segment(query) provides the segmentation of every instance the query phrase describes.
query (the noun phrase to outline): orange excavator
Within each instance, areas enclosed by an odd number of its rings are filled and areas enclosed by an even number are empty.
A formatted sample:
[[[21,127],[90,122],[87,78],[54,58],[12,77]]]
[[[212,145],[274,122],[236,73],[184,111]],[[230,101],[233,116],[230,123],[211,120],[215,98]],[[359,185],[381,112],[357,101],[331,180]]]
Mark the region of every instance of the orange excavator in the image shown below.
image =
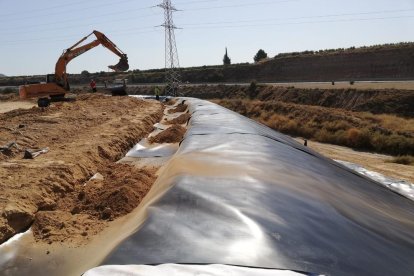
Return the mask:
[[[51,100],[54,101],[63,99],[65,95],[70,89],[66,69],[67,64],[73,59],[93,48],[100,45],[105,47],[121,58],[117,65],[107,66],[111,69],[117,72],[125,71],[129,69],[128,59],[126,54],[121,51],[113,42],[102,33],[95,30],[90,34],[82,39],[71,47],[65,50],[59,58],[56,64],[55,70],[55,74],[49,74],[46,78],[46,83],[23,85],[19,87],[19,92],[20,98],[24,99],[38,97],[38,105],[42,107],[48,106]],[[82,46],[79,46],[93,34],[96,36],[96,40]]]

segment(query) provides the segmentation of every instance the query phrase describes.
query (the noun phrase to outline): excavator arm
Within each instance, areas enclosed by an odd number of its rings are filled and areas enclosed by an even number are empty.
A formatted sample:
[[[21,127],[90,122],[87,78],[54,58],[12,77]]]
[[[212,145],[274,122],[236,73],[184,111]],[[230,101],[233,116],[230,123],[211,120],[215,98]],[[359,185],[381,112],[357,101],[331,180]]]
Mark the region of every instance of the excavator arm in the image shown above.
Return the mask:
[[[90,34],[79,41],[69,48],[64,51],[57,61],[55,68],[55,73],[53,81],[47,80],[47,83],[27,85],[20,86],[19,92],[21,98],[41,97],[48,96],[64,96],[66,92],[70,90],[70,88],[67,76],[66,69],[67,64],[73,59],[94,48],[97,46],[102,45],[120,57],[120,61],[116,65],[108,66],[111,69],[117,72],[129,70],[129,68],[127,55],[120,50],[113,42],[102,33],[95,30]],[[96,40],[81,46],[79,46],[93,34],[96,36]]]
[[[69,62],[73,59],[79,56],[93,48],[97,46],[101,45],[105,47],[121,58],[117,65],[107,66],[111,69],[117,72],[124,71],[128,70],[129,68],[127,55],[120,50],[113,42],[102,33],[95,30],[90,34],[82,39],[78,42],[69,48],[65,50],[58,60],[56,64],[55,71],[55,80],[58,85],[62,86],[65,90],[69,90],[69,85],[66,72],[66,67]],[[89,38],[93,33],[97,39],[87,44],[80,46],[79,45]]]

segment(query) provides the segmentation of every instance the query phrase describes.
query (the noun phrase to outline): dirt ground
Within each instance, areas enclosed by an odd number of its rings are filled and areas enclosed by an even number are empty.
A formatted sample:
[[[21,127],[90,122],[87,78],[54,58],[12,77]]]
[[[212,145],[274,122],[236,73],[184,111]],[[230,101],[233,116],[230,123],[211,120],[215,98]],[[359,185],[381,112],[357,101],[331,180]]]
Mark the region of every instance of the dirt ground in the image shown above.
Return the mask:
[[[37,104],[36,100],[32,99],[28,100],[20,100],[18,95],[14,93],[9,93],[11,94],[0,94],[0,113],[3,113],[11,111],[17,109],[29,109],[37,106]]]
[[[394,158],[387,155],[358,151],[345,147],[335,145],[319,143],[312,141],[308,141],[308,147],[316,151],[329,158],[354,163],[362,166],[369,170],[371,170],[382,174],[386,176],[408,181],[414,184],[414,166],[410,165],[404,165],[389,162]],[[299,138],[295,138],[298,142],[303,143],[303,139]]]
[[[152,143],[176,143],[181,142],[186,132],[186,129],[180,125],[172,125],[172,126],[166,129],[158,134],[154,136],[149,138],[149,142]]]
[[[6,102],[1,102],[0,100],[0,113],[3,113],[11,111],[15,109],[29,109],[34,107],[38,105],[37,104],[33,102],[29,101],[24,101]]]
[[[0,147],[15,142],[10,149],[0,151],[0,244],[17,233],[24,231],[32,225],[35,237],[48,242],[65,242],[82,243],[105,227],[107,221],[114,219],[127,213],[138,205],[155,180],[153,168],[138,169],[119,164],[114,165],[133,145],[153,130],[153,125],[161,120],[163,113],[163,106],[155,101],[146,101],[129,97],[109,97],[101,95],[82,95],[74,102],[57,103],[43,111],[37,107],[29,109],[17,109],[0,115]],[[48,148],[48,152],[33,159],[23,159],[25,149],[41,149]],[[98,179],[87,181],[97,173],[101,174]],[[128,204],[119,205],[121,199]]]
[[[176,118],[170,120],[164,119],[168,121],[163,122],[168,125],[177,124],[183,124],[187,123],[187,122],[191,117],[192,116],[188,113],[186,113],[181,115]]]
[[[169,110],[168,113],[171,114],[179,112],[183,112],[187,110],[188,106],[185,104],[181,103],[179,104],[174,108]]]
[[[273,84],[274,86],[291,87],[307,89],[313,89],[317,88],[322,89],[363,89],[361,90],[368,89],[393,89],[410,90],[414,90],[414,81],[401,81],[379,82],[381,81],[375,82],[376,81],[368,82],[360,82],[356,81],[352,86],[349,82],[335,82],[335,86],[330,82],[306,82],[300,83],[302,82],[281,83]]]

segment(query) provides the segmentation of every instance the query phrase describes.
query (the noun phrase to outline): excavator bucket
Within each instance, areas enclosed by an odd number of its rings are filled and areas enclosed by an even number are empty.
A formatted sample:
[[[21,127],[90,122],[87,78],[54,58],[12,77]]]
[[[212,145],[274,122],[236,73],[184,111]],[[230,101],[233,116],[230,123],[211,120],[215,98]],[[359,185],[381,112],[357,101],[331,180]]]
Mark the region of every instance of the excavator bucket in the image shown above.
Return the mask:
[[[111,69],[117,72],[126,71],[129,69],[128,59],[126,58],[121,58],[117,65],[107,66]]]

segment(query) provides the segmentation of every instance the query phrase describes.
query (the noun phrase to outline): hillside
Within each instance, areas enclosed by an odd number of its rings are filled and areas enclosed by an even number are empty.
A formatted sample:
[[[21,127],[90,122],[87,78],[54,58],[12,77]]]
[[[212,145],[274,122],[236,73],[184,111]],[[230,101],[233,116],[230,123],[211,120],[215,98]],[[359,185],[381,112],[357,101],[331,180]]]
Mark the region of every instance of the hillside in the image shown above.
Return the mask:
[[[317,52],[307,51],[300,53],[290,53],[280,54],[268,61],[256,64],[238,64],[227,66],[208,66],[188,68],[183,68],[181,72],[182,80],[194,83],[205,82],[249,82],[253,80],[268,82],[313,81],[368,80],[401,80],[414,79],[414,43],[402,43],[400,44],[378,45],[377,46],[345,49],[322,50]],[[153,70],[151,71],[135,72],[129,76],[134,82],[143,83],[160,82],[164,79],[162,71]]]
[[[340,108],[345,110],[363,112],[370,112],[374,114],[392,114],[404,117],[414,118],[414,90],[378,89],[366,89],[362,90],[354,89],[306,89],[291,87],[281,87],[269,85],[199,85],[195,86],[187,85],[180,88],[179,92],[182,96],[193,97],[203,99],[246,99],[257,100],[265,102],[273,102],[273,101],[297,104],[309,106],[318,106],[332,108]],[[132,95],[134,94],[153,95],[155,89],[151,86],[137,86],[128,88],[128,93]]]
[[[193,67],[181,69],[182,82],[199,83],[238,82],[249,82],[253,80],[268,82],[322,81],[379,80],[414,80],[414,43],[399,43],[357,48],[324,50],[316,51],[307,51],[299,53],[282,53],[271,59],[257,64],[245,63],[241,64]],[[69,76],[71,84],[84,84],[89,82],[92,77],[98,82],[109,81],[118,78],[128,78],[130,83],[160,83],[164,81],[164,69],[143,70],[134,70],[123,73],[109,73],[103,72],[90,74],[89,78],[84,78],[79,74]],[[32,81],[43,81],[45,76],[28,76],[26,77],[0,77],[0,85],[18,85]]]

